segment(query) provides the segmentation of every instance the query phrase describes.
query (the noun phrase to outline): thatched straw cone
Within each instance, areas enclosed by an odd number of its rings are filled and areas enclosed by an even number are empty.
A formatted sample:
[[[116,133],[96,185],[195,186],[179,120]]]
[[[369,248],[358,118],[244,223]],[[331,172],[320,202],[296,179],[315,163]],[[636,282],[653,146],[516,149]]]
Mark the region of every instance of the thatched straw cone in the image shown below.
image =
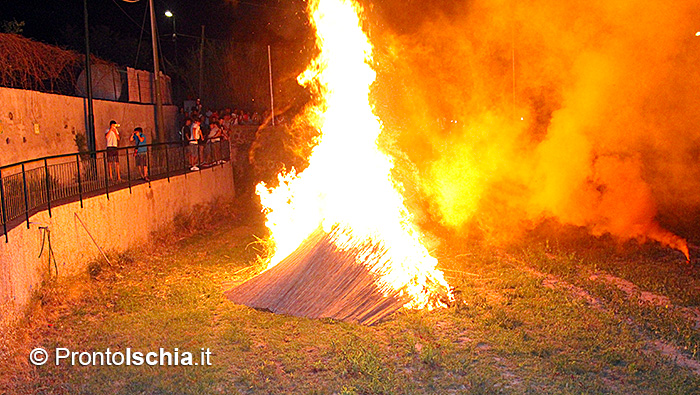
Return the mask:
[[[268,310],[274,313],[315,318],[330,318],[370,325],[388,316],[406,304],[407,300],[399,291],[380,289],[377,274],[370,271],[367,266],[355,260],[360,251],[352,250],[341,251],[332,242],[328,233],[319,228],[291,254],[275,266],[242,284],[227,291],[226,295],[233,302],[255,308]]]

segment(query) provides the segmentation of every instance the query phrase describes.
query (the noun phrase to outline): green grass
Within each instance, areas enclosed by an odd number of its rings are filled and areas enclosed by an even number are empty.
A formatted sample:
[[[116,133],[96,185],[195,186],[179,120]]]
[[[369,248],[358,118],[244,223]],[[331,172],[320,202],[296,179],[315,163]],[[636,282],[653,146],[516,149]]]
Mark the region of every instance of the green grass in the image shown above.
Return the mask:
[[[591,393],[668,394],[695,393],[700,386],[700,378],[649,348],[648,339],[663,338],[679,346],[697,344],[697,330],[685,327],[666,312],[641,306],[612,287],[588,280],[588,273],[602,269],[669,296],[676,302],[691,305],[695,299],[691,291],[676,289],[679,283],[663,279],[664,271],[674,271],[671,261],[661,261],[662,271],[644,267],[641,275],[624,267],[629,261],[580,256],[562,248],[557,250],[535,242],[506,252],[466,246],[461,251],[439,250],[441,266],[470,274],[449,273],[449,282],[455,287],[456,303],[448,308],[431,311],[402,310],[380,324],[369,327],[328,320],[318,320],[276,315],[232,304],[223,295],[224,285],[244,278],[239,270],[256,262],[257,237],[265,237],[258,219],[242,217],[218,222],[216,227],[195,231],[189,238],[115,256],[113,268],[93,264],[83,277],[48,286],[38,295],[35,311],[22,330],[28,339],[17,344],[18,361],[2,377],[7,393],[84,394],[452,394],[529,393],[586,394]],[[26,365],[27,352],[37,346],[85,351],[125,349],[151,351],[161,347],[196,352],[203,348],[212,349],[212,366],[173,367],[145,366],[116,367],[48,365],[33,368]],[[553,274],[584,288],[605,302],[604,309],[593,308],[567,291],[543,286],[541,279],[523,270],[512,257],[541,271]],[[180,219],[180,227],[190,226],[186,218]]]
[[[528,244],[515,247],[510,252],[516,259],[546,273],[555,275],[585,289],[608,305],[612,309],[631,320],[646,333],[673,343],[694,357],[700,359],[700,327],[686,316],[679,307],[699,308],[700,304],[700,266],[687,264],[679,253],[655,244],[641,245],[632,242],[622,246],[614,244],[597,243],[594,248],[581,248],[581,243],[590,242],[591,237],[584,237],[564,243],[551,243],[547,240],[529,240]],[[595,273],[606,273],[631,282],[641,291],[645,291],[669,298],[671,305],[655,305],[641,300],[635,295],[628,295],[616,286],[600,280],[591,280],[590,276]]]

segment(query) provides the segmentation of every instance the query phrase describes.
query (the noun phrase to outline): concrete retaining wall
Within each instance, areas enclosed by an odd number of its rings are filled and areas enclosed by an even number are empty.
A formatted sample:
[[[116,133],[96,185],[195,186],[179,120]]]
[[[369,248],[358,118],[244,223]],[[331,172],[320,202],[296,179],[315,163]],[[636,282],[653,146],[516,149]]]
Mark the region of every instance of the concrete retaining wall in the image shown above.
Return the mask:
[[[84,207],[80,208],[80,201],[52,208],[52,218],[46,211],[38,213],[30,218],[30,229],[24,224],[9,231],[9,243],[5,243],[4,238],[0,239],[0,328],[19,317],[34,291],[46,275],[48,269],[47,256],[38,257],[41,246],[42,236],[39,226],[48,225],[51,231],[52,247],[57,257],[59,276],[71,275],[87,269],[86,264],[100,253],[74,214],[80,217],[102,248],[108,251],[122,251],[145,243],[152,232],[171,223],[177,213],[190,210],[194,205],[210,203],[218,197],[234,197],[233,173],[230,161],[223,165],[171,178],[169,183],[166,179],[152,181],[150,189],[147,184],[136,185],[130,193],[128,188],[110,193],[109,201],[104,195],[84,200]]]
[[[58,95],[33,91],[0,87],[0,166],[45,156],[77,152],[77,147],[74,141],[75,135],[79,133],[84,134],[86,129],[87,102],[85,98]],[[128,141],[128,134],[135,126],[141,126],[148,137],[154,134],[154,106],[149,104],[140,104],[97,100],[93,100],[94,107],[97,149],[104,149],[105,145],[104,131],[108,128],[110,120],[114,119],[121,124],[122,138],[120,146],[134,145]],[[175,123],[177,106],[164,106],[165,129],[171,134],[176,133]]]

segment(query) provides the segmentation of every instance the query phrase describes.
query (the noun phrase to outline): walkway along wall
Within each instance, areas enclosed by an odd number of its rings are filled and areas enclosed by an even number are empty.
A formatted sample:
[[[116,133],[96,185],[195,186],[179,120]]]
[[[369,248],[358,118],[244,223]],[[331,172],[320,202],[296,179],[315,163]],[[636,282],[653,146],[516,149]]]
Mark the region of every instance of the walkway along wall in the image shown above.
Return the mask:
[[[87,106],[85,98],[59,95],[28,90],[0,87],[0,166],[40,157],[77,152],[78,150],[74,139],[76,134],[85,134]],[[105,149],[104,132],[108,129],[109,121],[113,119],[121,124],[122,137],[119,146],[134,145],[128,140],[129,134],[136,126],[141,126],[151,142],[154,129],[154,106],[149,104],[141,104],[99,100],[94,100],[95,128],[97,149]],[[164,106],[164,115],[166,134],[166,139],[176,139],[176,120],[177,106]]]
[[[77,213],[103,250],[121,251],[147,243],[150,233],[171,223],[177,213],[190,210],[195,205],[209,203],[220,197],[234,197],[233,171],[231,161],[224,164],[174,177],[153,181],[150,186],[143,184],[132,187],[132,192],[127,188],[111,192],[108,200],[105,195],[85,199],[83,209],[79,201],[53,207],[51,218],[45,210],[30,217],[30,228],[23,224],[9,231],[9,243],[0,242],[0,332],[4,325],[18,318],[48,271],[48,259],[45,252],[39,259],[42,241],[40,226],[48,226],[51,232],[51,242],[58,264],[59,276],[76,274],[86,269],[86,264],[100,253],[74,214]]]

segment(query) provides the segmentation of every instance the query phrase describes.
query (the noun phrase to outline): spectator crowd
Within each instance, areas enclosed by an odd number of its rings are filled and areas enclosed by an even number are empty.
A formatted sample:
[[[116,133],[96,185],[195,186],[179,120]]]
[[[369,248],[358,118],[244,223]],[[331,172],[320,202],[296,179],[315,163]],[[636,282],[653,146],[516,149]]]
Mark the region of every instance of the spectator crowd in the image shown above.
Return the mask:
[[[241,125],[260,125],[270,115],[266,113],[262,115],[257,112],[250,113],[242,110],[228,108],[220,109],[204,109],[199,98],[190,109],[180,108],[178,114],[178,139],[189,146],[188,155],[191,170],[199,170],[198,164],[208,159],[203,156],[206,145],[212,143],[207,156],[213,154],[217,157],[217,151],[220,147],[219,142],[233,139],[233,146],[243,145],[246,137],[234,132],[234,126]]]

